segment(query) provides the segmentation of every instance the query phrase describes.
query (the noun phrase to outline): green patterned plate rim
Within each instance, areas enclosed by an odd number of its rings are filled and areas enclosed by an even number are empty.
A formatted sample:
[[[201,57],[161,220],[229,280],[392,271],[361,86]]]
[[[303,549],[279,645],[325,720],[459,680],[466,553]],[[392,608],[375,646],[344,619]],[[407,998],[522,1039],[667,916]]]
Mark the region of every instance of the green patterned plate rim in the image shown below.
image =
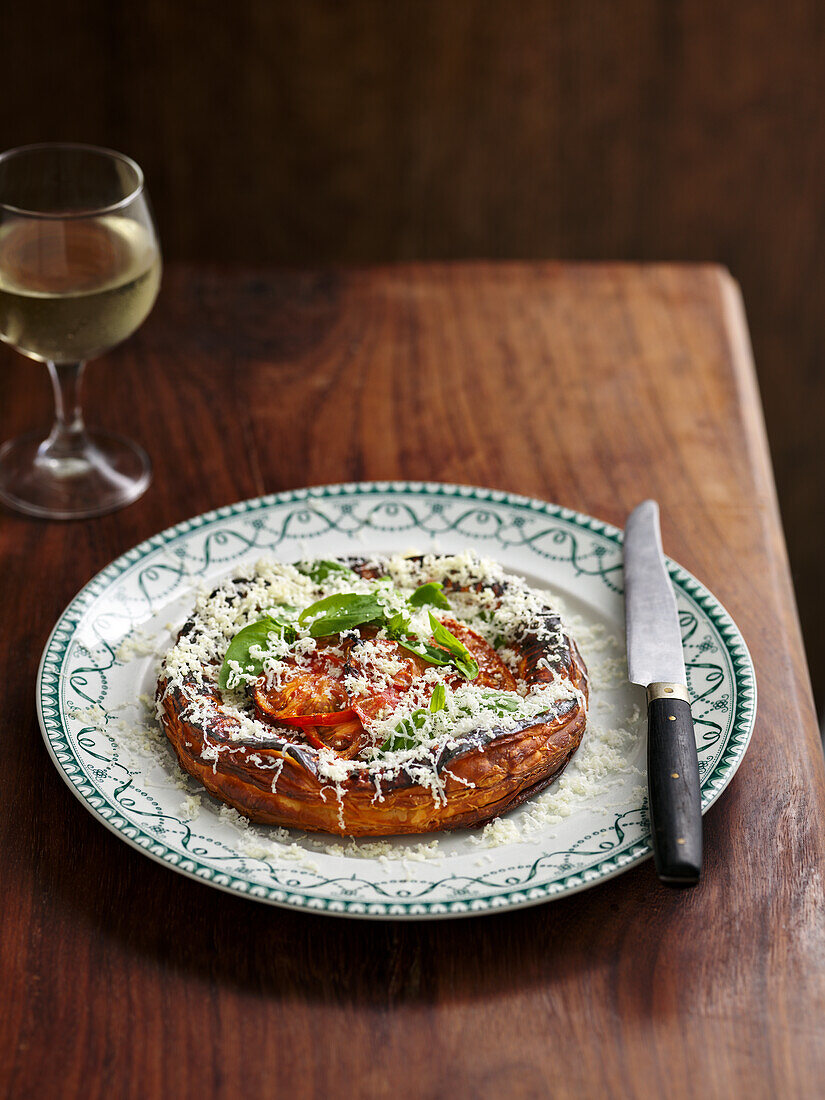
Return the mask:
[[[593,830],[564,851],[539,851],[535,859],[472,876],[464,869],[436,880],[414,880],[407,890],[396,880],[369,881],[366,859],[351,859],[351,874],[304,874],[236,853],[220,839],[203,838],[140,787],[140,778],[118,763],[116,735],[103,728],[111,755],[102,754],[90,726],[79,730],[67,695],[98,705],[107,724],[114,691],[109,676],[122,675],[112,645],[96,630],[110,663],[101,665],[80,638],[97,606],[125,621],[120,636],[191,589],[195,582],[228,572],[233,565],[275,550],[288,550],[286,561],[319,547],[326,555],[367,549],[365,530],[378,550],[403,547],[403,539],[416,533],[432,539],[486,548],[508,568],[544,577],[546,570],[563,570],[569,592],[585,586],[594,600],[612,601],[613,614],[621,597],[621,530],[587,515],[543,501],[498,490],[443,483],[394,481],[333,484],[293,490],[247,500],[211,511],[168,528],[118,557],[80,591],[60,616],[43,651],[36,686],[38,716],[47,749],[63,780],[92,814],[127,843],[181,873],[221,889],[275,905],[350,917],[428,919],[472,915],[531,905],[587,888],[627,869],[652,854],[645,807],[627,806],[609,826]],[[682,617],[686,661],[696,680],[689,684],[700,753],[703,813],[733,779],[754,729],[757,684],[749,651],[731,617],[704,585],[674,561],[666,559]],[[130,776],[113,787],[111,771],[119,767]],[[135,817],[158,820],[150,827]],[[86,663],[73,668],[79,653]]]

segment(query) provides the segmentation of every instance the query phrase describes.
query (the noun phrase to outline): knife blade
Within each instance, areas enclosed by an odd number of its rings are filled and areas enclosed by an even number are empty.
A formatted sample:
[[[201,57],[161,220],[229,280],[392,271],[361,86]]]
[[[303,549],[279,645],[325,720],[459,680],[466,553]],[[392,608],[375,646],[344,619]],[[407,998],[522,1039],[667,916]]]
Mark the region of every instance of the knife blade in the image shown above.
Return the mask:
[[[699,881],[702,864],[702,828],[698,760],[686,678],[680,627],[674,592],[664,560],[659,523],[659,506],[654,500],[646,500],[628,516],[624,537],[624,569],[628,671],[630,681],[646,688],[648,704],[648,796],[656,871],[662,881],[672,885],[691,885]]]

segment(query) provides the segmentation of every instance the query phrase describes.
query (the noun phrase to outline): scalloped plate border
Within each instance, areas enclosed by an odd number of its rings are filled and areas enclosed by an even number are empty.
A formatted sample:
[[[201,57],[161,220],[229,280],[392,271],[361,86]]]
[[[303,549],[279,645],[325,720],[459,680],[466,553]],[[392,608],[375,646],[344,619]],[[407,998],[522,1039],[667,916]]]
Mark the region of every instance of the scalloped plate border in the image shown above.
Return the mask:
[[[156,534],[118,557],[83,587],[59,617],[44,648],[37,675],[36,694],[38,717],[46,748],[61,777],[84,806],[110,830],[133,847],[175,871],[225,891],[279,906],[333,915],[379,919],[431,919],[475,915],[534,905],[562,895],[577,892],[618,874],[652,854],[647,839],[580,872],[560,876],[546,884],[454,902],[372,902],[325,899],[256,884],[184,857],[124,818],[104,794],[89,781],[70,746],[59,696],[57,705],[45,697],[53,693],[70,643],[86,608],[121,574],[150,553],[207,524],[268,507],[343,496],[424,494],[500,504],[547,515],[602,536],[620,545],[623,533],[616,527],[584,514],[540,500],[498,490],[436,482],[380,481],[321,485],[253,498],[195,516]],[[673,582],[704,612],[718,633],[728,656],[735,681],[735,712],[726,744],[711,772],[702,781],[702,813],[713,804],[732,779],[743,758],[753,731],[756,712],[756,681],[751,657],[739,630],[725,609],[701,582],[669,558],[666,563]]]

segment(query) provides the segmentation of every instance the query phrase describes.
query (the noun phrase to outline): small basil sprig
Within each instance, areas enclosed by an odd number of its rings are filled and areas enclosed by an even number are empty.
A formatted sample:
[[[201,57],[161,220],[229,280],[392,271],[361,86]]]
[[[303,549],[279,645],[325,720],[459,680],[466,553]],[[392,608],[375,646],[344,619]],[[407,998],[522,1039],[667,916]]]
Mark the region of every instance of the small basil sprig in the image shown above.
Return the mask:
[[[423,728],[426,722],[427,712],[421,709],[417,709],[407,718],[402,719],[395,728],[395,732],[381,745],[381,752],[393,752],[401,750],[414,748],[419,742],[418,734]]]
[[[422,741],[421,734],[427,724],[428,712],[417,708],[409,717],[400,720],[394,732],[381,746],[381,752],[391,752],[413,748]],[[521,710],[524,700],[515,692],[493,689],[481,689],[480,694],[482,707],[501,717],[516,714]],[[446,707],[446,692],[444,686],[440,684],[435,687],[430,703],[429,713],[434,714]],[[458,714],[469,715],[471,712],[467,705],[458,702],[457,707]]]
[[[409,633],[409,621],[399,613],[387,622],[387,628],[392,637],[404,648],[429,663],[439,666],[454,665],[467,680],[475,679],[479,671],[478,665],[466,647],[430,612],[429,617],[434,640],[439,644],[435,647],[414,634]]]
[[[389,634],[400,646],[431,664],[440,665],[447,665],[452,663],[452,657],[442,649],[431,646],[411,632],[410,620],[400,612],[386,621],[386,628]]]
[[[443,609],[450,610],[450,605],[443,593],[443,585],[439,582],[427,582],[416,589],[408,599],[409,607],[420,607],[428,605]]]
[[[319,560],[297,563],[295,567],[298,571],[309,577],[315,584],[321,584],[333,574],[337,574],[350,579],[356,576],[352,569],[340,562],[333,560]]]
[[[326,597],[310,605],[300,613],[299,622],[303,625],[309,624],[310,634],[315,638],[339,633],[367,623],[383,623],[386,615],[385,609],[378,601],[374,594],[342,593]]]
[[[469,681],[478,675],[478,665],[464,645],[429,611],[429,617],[435,646],[411,633],[409,618],[402,613],[388,615],[386,606],[379,601],[377,593],[344,592],[332,594],[309,605],[298,615],[298,623],[309,628],[309,633],[316,638],[337,634],[365,625],[385,626],[392,637],[403,647],[427,662],[438,666],[453,665]],[[290,631],[289,642],[295,641],[295,628],[277,619],[273,613],[267,613],[265,617],[241,631],[230,644],[220,676],[220,687],[226,687],[231,670],[228,661],[236,661],[244,668],[258,670],[262,662],[249,657],[250,648],[264,645],[268,636],[273,630]],[[438,582],[429,582],[417,588],[407,602],[412,607],[431,605],[450,608]],[[298,565],[314,580],[321,581],[334,572],[352,574],[350,569],[338,562],[322,560]],[[294,618],[296,609],[284,606],[278,614],[288,619]]]
[[[486,709],[491,710],[501,718],[508,714],[517,713],[521,708],[523,700],[517,692],[494,689],[481,689],[480,694],[481,705]]]
[[[461,642],[430,612],[429,619],[435,642],[450,654],[453,662],[458,670],[466,679],[471,680],[475,679],[479,672],[479,666],[465,645]]]
[[[393,636],[399,645],[428,663],[438,666],[446,666],[454,663],[451,655],[444,650],[430,645],[414,635],[399,636]]]
[[[218,685],[221,690],[227,689],[229,678],[233,671],[232,664],[236,662],[244,673],[250,673],[259,677],[263,670],[263,656],[251,656],[250,650],[255,647],[265,650],[269,643],[269,637],[273,632],[291,644],[297,636],[294,627],[267,614],[261,619],[248,625],[236,634],[229,646],[219,676]]]

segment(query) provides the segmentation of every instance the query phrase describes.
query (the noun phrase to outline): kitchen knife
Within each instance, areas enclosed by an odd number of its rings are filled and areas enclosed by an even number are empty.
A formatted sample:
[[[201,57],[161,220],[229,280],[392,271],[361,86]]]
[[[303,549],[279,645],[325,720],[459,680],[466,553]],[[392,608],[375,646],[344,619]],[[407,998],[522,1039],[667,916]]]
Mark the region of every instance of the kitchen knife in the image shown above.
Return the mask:
[[[688,694],[679,620],[674,593],[665,565],[660,534],[658,503],[647,499],[628,516],[624,537],[624,567],[628,669],[630,681],[647,688],[648,716],[648,797],[656,872],[664,883],[689,886],[700,879],[702,860],[702,828],[698,760]]]

